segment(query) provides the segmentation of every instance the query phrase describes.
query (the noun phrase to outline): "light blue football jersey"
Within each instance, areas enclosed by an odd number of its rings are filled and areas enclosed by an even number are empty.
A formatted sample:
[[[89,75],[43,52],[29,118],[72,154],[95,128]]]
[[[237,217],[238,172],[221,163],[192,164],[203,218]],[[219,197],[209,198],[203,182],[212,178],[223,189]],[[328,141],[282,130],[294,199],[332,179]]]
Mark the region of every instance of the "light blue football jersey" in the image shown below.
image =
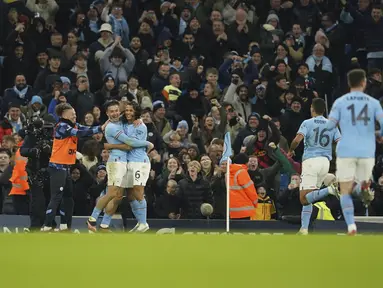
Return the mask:
[[[109,144],[126,144],[132,147],[143,147],[144,150],[149,145],[149,141],[136,140],[138,139],[127,136],[124,132],[123,125],[121,121],[116,122],[112,122],[107,125],[105,129],[105,138]],[[127,162],[127,152],[122,150],[116,149],[111,149],[109,157],[108,162]]]
[[[126,135],[127,135],[131,138],[135,139],[139,141],[145,141],[147,138],[147,129],[146,124],[142,123],[136,127],[135,128],[133,124],[123,124],[124,131]],[[127,152],[127,158],[128,162],[141,162],[150,163],[149,158],[147,154],[146,147],[145,145],[145,147],[141,147],[132,149],[132,150]]]
[[[307,120],[303,121],[297,133],[298,134],[302,134],[304,137],[304,152],[302,160],[318,157],[325,157],[331,160],[332,158],[332,144],[334,141],[338,141],[341,137],[339,130],[337,128],[330,130],[327,127],[327,123],[329,120],[322,116],[318,116]]]
[[[342,138],[337,146],[337,157],[344,158],[375,158],[376,141],[375,130],[375,122],[379,121],[382,131],[383,127],[383,111],[379,101],[368,95],[362,92],[351,92],[339,98],[335,101],[329,116],[328,128],[331,129],[335,127],[338,123],[342,134]]]

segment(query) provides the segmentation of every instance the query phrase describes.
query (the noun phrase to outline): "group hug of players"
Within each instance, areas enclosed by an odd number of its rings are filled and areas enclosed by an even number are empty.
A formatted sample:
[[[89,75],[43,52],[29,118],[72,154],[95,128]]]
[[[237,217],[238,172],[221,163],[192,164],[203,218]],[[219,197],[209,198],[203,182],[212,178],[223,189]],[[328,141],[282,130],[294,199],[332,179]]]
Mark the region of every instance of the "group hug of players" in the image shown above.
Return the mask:
[[[339,98],[334,103],[328,118],[324,117],[326,106],[325,100],[318,98],[314,99],[311,106],[312,118],[304,121],[300,127],[288,153],[290,156],[303,139],[304,149],[300,190],[300,199],[303,206],[300,234],[307,235],[312,211],[312,204],[331,194],[339,198],[349,235],[355,235],[357,231],[354,218],[354,208],[351,194],[360,196],[364,202],[369,202],[371,175],[375,160],[376,137],[381,137],[383,129],[383,111],[379,101],[364,93],[367,82],[364,70],[356,69],[347,74],[350,92]],[[107,165],[108,182],[107,191],[98,201],[87,223],[89,231],[97,231],[97,219],[103,210],[104,214],[99,229],[108,229],[113,216],[127,188],[131,209],[137,220],[137,224],[130,232],[145,232],[150,228],[146,221],[147,206],[144,194],[144,189],[150,173],[150,162],[147,155],[154,146],[147,140],[147,129],[140,119],[140,107],[135,103],[128,103],[121,116],[119,102],[111,100],[104,105],[109,120],[101,126],[90,128],[77,124],[75,110],[68,104],[64,103],[56,106],[56,112],[60,119],[55,129],[53,147],[49,167],[51,186],[51,199],[47,209],[45,223],[41,230],[45,232],[52,230],[52,225],[58,206],[63,203],[69,228],[73,209],[72,190],[69,169],[76,162],[77,138],[103,132],[108,143],[105,148],[110,149],[110,155]],[[332,153],[332,143],[337,142],[336,176],[329,186],[321,189],[323,181],[328,174]],[[380,131],[375,131],[377,121],[380,125]]]

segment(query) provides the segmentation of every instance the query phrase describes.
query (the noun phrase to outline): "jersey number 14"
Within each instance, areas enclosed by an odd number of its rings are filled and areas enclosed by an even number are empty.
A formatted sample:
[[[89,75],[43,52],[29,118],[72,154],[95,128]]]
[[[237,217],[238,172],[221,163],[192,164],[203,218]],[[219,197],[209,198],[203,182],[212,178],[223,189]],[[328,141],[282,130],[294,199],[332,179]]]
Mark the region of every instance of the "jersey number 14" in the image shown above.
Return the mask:
[[[354,104],[351,105],[346,108],[351,111],[351,121],[353,126],[354,126],[356,125],[356,121],[363,121],[363,123],[366,127],[367,126],[370,119],[368,116],[368,106],[366,103],[356,118],[355,108]]]

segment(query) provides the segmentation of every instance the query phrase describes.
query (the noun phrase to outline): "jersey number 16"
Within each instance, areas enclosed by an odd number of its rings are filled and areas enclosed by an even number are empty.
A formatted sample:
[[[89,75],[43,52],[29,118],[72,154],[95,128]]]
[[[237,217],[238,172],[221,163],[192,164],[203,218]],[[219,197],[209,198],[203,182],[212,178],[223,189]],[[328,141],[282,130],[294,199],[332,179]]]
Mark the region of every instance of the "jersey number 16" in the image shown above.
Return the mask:
[[[317,128],[313,129],[313,130],[315,133],[315,141],[314,139],[315,145],[317,145],[319,140],[319,145],[322,147],[326,147],[330,142],[330,136],[327,134],[325,133],[329,131],[328,129],[323,129],[321,132],[318,126]]]

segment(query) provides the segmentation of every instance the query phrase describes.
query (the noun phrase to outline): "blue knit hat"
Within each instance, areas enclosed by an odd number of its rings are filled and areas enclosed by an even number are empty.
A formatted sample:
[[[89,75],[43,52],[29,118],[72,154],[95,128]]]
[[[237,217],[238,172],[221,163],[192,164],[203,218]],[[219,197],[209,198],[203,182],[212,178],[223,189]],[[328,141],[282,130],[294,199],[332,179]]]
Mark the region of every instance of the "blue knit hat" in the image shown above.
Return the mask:
[[[31,102],[32,105],[36,103],[38,103],[42,105],[43,104],[42,99],[40,96],[36,95],[32,97]]]
[[[177,130],[179,128],[186,128],[186,130],[189,130],[189,127],[187,121],[183,120],[179,122],[177,126]]]

